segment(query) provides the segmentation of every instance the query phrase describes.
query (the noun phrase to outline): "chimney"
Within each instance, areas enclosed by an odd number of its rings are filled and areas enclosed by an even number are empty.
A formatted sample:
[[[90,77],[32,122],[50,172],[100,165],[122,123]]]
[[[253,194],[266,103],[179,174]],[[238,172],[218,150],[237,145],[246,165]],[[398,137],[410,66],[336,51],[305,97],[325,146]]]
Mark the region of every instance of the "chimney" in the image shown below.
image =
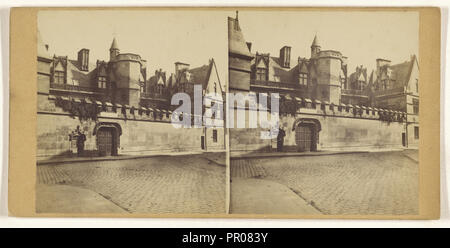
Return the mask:
[[[377,71],[381,68],[379,67],[387,66],[385,65],[389,66],[391,62],[392,61],[388,60],[379,58],[377,59],[376,60],[376,65]]]
[[[78,62],[81,71],[88,71],[89,69],[89,50],[84,48],[78,52]]]
[[[246,42],[249,52],[251,52],[252,43],[250,42]]]
[[[291,47],[287,46],[285,46],[280,49],[280,57],[279,55],[280,61],[280,65],[285,68],[290,68],[290,59]]]
[[[190,65],[186,63],[179,62],[175,62],[175,76],[178,78],[180,72],[184,71],[185,70],[189,70],[189,67]]]

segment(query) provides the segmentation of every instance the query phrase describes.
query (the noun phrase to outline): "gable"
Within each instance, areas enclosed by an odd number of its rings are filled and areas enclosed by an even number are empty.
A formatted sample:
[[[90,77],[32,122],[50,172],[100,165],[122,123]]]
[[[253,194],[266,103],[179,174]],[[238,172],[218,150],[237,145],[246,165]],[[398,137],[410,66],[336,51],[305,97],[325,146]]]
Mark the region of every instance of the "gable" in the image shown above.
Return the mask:
[[[64,68],[61,62],[59,61],[57,61],[56,64],[55,69],[53,70],[58,71],[64,71]]]
[[[306,63],[302,63],[300,71],[302,73],[308,73],[308,69],[306,65]]]
[[[215,92],[221,96],[223,93],[222,85],[221,84],[217,69],[215,65],[215,64],[214,60],[210,65],[208,76],[208,77],[206,81],[207,83],[205,89],[206,93],[213,93]]]
[[[264,62],[262,58],[261,58],[256,66],[256,68],[266,68],[266,64]]]
[[[418,64],[416,59],[412,62],[409,78],[407,81],[407,87],[408,91],[413,92],[417,94],[420,92],[416,91],[416,82],[420,84],[419,73],[419,69]]]
[[[157,85],[165,85],[165,84],[162,77],[159,77],[158,82],[157,80]],[[141,76],[142,78],[142,73]]]

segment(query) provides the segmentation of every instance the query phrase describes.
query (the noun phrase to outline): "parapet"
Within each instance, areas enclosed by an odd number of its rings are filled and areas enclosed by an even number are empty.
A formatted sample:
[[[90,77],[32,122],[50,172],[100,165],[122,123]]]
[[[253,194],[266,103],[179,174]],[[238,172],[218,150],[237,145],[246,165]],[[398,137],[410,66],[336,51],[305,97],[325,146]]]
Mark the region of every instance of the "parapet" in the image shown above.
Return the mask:
[[[48,95],[48,100],[54,107],[38,112],[44,112],[58,114],[65,114],[77,117],[81,119],[94,119],[101,118],[125,120],[123,121],[131,120],[157,122],[162,122],[171,123],[172,115],[174,114],[170,109],[154,108],[148,107],[123,105],[116,103],[96,101],[92,101],[86,98],[84,99],[61,96]],[[193,125],[195,118],[202,118],[202,116],[197,116],[190,114],[183,113],[183,118],[190,118]]]
[[[323,102],[306,98],[295,97],[294,99],[290,100],[284,98],[280,104],[280,115],[305,114],[311,114],[334,117],[340,117],[378,120],[390,122],[406,122],[407,113],[405,112],[387,109],[375,108],[368,106],[345,104],[336,104],[323,101]]]

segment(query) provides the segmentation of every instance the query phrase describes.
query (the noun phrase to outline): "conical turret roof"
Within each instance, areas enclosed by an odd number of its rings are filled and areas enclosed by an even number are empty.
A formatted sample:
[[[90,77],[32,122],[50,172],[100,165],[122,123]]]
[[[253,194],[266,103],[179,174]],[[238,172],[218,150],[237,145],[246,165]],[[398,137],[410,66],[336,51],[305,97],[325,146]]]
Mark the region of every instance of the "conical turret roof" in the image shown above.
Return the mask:
[[[311,46],[319,46],[320,48],[320,45],[316,34],[314,37],[314,39]]]
[[[37,53],[38,57],[51,58],[50,53],[48,51],[48,47],[43,41],[39,29],[37,32],[37,48],[38,46]]]
[[[116,49],[119,50],[119,49],[116,38],[114,36],[113,42],[112,42],[110,50]]]

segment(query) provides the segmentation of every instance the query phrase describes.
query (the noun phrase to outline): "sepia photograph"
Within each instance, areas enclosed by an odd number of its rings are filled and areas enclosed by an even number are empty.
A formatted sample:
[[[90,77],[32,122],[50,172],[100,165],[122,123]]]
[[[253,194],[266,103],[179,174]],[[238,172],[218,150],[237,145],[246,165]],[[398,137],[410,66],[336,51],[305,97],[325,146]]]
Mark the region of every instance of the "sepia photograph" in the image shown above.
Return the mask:
[[[229,92],[246,96],[248,101],[246,106],[227,100],[231,110],[242,111],[246,119],[239,119],[239,114],[232,113],[237,119],[232,120],[239,126],[229,129],[230,151],[231,195],[230,214],[343,215],[419,215],[419,83],[427,84],[419,78],[419,13],[415,11],[273,11],[242,10],[228,15],[229,82]],[[252,117],[258,116],[260,122],[252,123]]]
[[[226,132],[220,115],[205,115],[217,104],[222,105],[227,86],[227,41],[226,22],[227,12],[220,11],[172,10],[40,10],[37,16],[37,137],[36,213],[115,213],[176,214],[226,214]],[[182,97],[183,111],[176,111],[182,101],[175,101],[177,95]],[[218,96],[213,103],[206,100],[209,95]],[[216,125],[208,125],[207,118],[216,120]],[[174,120],[183,121],[188,125],[175,125]],[[190,122],[195,119],[196,126],[190,126]]]

